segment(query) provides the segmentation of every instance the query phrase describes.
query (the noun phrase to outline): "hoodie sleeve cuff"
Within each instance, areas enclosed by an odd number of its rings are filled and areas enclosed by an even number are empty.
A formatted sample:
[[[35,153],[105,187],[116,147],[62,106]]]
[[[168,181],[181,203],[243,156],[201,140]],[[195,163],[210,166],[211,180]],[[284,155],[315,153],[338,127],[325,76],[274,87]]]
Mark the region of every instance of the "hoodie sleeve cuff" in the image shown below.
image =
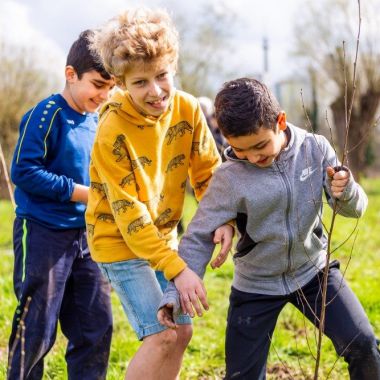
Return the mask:
[[[169,266],[164,269],[164,273],[165,277],[167,280],[171,280],[175,277],[187,267],[187,265],[183,259],[179,256],[177,255],[172,261]]]
[[[176,315],[180,313],[180,305],[179,294],[173,282],[169,282],[168,286],[164,292],[162,299],[159,305],[158,309],[160,309],[169,304],[173,305],[173,314]]]

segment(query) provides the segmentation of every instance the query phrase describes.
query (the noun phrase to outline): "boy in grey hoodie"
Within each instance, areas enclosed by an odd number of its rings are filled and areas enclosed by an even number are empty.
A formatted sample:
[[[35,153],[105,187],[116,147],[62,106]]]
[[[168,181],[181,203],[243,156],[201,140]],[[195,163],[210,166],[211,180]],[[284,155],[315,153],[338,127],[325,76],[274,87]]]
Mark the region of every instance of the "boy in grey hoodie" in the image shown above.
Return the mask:
[[[235,218],[240,235],[234,260],[235,270],[231,292],[226,334],[226,379],[265,379],[267,357],[271,339],[279,313],[289,301],[317,326],[320,315],[322,272],[326,264],[326,239],[321,222],[324,191],[330,207],[336,200],[338,213],[346,217],[359,218],[367,208],[367,197],[348,169],[341,166],[331,145],[323,136],[309,133],[286,122],[286,115],[265,85],[253,79],[242,78],[226,83],[217,96],[215,102],[218,125],[230,146],[225,152],[227,160],[216,172],[179,247],[179,253],[188,265],[166,289],[158,315],[160,323],[174,328],[173,316],[180,308],[194,317],[194,310],[200,316],[203,308],[208,309],[206,294],[201,278],[214,250],[213,230]],[[360,303],[343,278],[337,261],[332,261],[329,268],[325,333],[332,341],[338,354],[349,364],[350,379],[363,380],[380,379],[380,356],[373,330]],[[211,265],[218,268],[226,258],[219,255]]]

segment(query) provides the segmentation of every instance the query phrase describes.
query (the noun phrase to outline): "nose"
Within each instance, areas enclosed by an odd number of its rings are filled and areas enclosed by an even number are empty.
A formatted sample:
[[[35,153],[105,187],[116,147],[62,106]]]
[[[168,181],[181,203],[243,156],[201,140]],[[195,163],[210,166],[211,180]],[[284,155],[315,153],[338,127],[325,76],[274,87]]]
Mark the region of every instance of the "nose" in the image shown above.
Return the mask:
[[[159,85],[155,80],[154,82],[152,82],[149,88],[149,95],[152,96],[158,96],[160,95],[162,90],[161,89]]]
[[[247,157],[245,157],[250,163],[254,164],[260,160],[260,156],[252,152],[247,152],[245,156]]]

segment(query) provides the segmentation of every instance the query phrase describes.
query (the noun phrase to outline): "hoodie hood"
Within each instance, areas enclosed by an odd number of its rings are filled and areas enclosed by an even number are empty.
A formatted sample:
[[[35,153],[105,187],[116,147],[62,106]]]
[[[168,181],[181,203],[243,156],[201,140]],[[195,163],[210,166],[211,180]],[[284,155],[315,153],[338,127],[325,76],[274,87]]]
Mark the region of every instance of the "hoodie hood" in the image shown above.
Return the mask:
[[[157,121],[164,121],[170,112],[172,106],[173,100],[177,93],[175,90],[167,110],[163,114],[158,117],[147,115],[137,110],[130,95],[128,91],[117,90],[113,95],[110,100],[105,103],[102,107],[100,111],[100,118],[110,110],[116,111],[118,115],[124,119],[129,123],[139,126],[144,127],[151,127],[157,124]]]

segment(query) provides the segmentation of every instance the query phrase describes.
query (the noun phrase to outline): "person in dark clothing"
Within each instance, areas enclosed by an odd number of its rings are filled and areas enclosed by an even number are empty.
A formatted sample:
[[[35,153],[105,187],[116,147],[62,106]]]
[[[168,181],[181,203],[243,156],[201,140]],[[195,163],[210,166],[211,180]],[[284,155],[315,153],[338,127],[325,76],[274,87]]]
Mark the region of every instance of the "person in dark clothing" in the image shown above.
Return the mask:
[[[96,110],[107,99],[115,81],[105,70],[103,66],[89,48],[89,37],[94,32],[87,30],[74,42],[67,57],[65,72],[66,84],[61,94],[52,95],[41,101],[23,116],[20,126],[20,134],[12,162],[11,176],[15,185],[16,215],[13,232],[15,261],[14,266],[14,288],[18,303],[14,316],[9,343],[8,380],[35,380],[43,378],[43,359],[55,343],[58,320],[68,341],[66,356],[68,378],[72,380],[90,380],[106,378],[112,331],[112,316],[108,285],[95,262],[91,258],[87,244],[84,214],[88,197],[90,152],[92,147],[98,118]],[[18,334],[23,330],[24,340]]]

